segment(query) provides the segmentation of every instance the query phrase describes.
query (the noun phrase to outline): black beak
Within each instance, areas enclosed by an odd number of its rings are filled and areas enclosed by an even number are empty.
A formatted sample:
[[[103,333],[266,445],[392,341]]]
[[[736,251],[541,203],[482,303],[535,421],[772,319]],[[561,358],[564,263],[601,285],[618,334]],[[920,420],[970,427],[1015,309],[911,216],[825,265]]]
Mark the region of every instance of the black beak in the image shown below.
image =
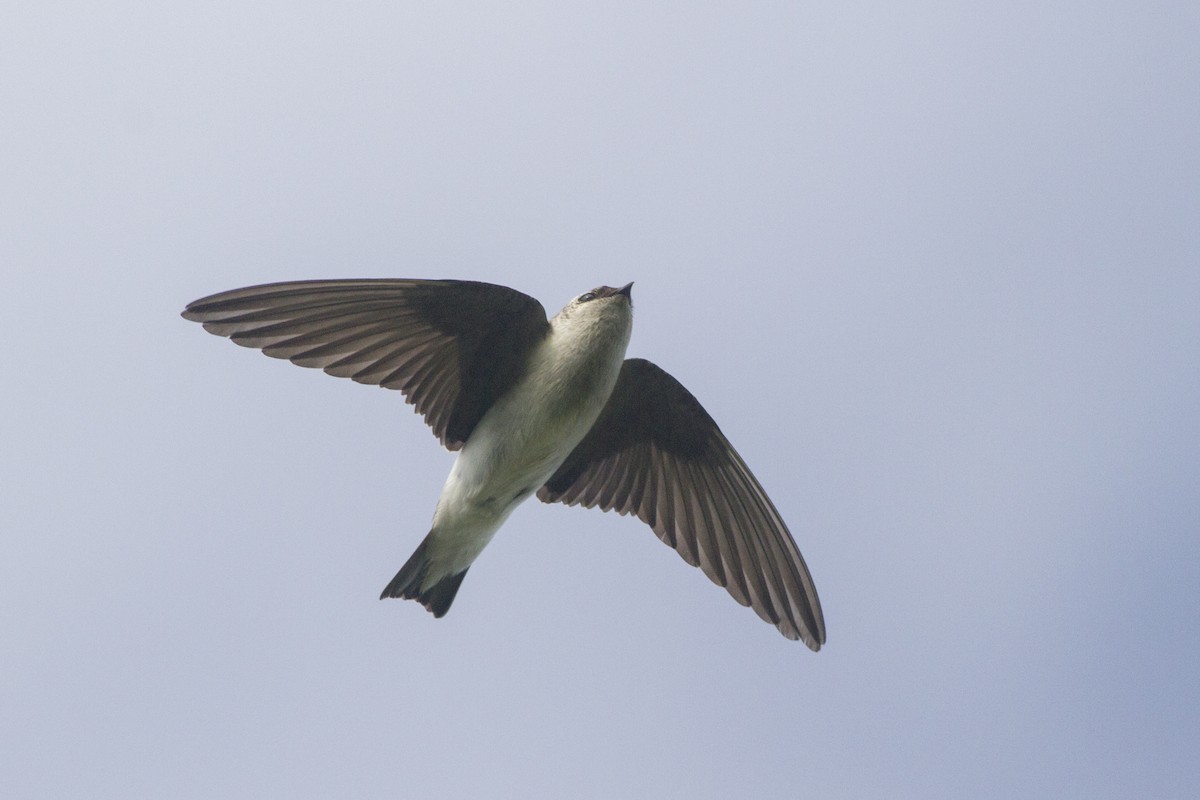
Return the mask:
[[[618,290],[617,293],[626,296],[627,299],[631,300],[631,293],[633,282],[630,282]]]

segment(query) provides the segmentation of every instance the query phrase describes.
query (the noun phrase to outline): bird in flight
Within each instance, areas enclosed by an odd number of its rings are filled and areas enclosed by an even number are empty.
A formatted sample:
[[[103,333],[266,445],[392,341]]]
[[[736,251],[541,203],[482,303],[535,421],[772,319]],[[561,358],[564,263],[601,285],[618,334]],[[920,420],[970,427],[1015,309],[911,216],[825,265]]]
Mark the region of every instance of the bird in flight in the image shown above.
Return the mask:
[[[787,527],[760,484],[705,409],[682,384],[649,360],[624,357],[632,327],[632,283],[620,288],[600,286],[575,298],[550,320],[538,300],[510,288],[480,282],[449,280],[362,279],[283,282],[225,291],[189,303],[181,316],[237,343],[339,377],[401,391],[447,449],[459,452],[438,500],[430,531],[380,596],[415,599],[438,618],[447,612],[467,571],[515,507],[536,493],[539,500],[634,514],[683,557],[789,639],[799,639],[816,652],[825,641],[824,620],[813,580]]]

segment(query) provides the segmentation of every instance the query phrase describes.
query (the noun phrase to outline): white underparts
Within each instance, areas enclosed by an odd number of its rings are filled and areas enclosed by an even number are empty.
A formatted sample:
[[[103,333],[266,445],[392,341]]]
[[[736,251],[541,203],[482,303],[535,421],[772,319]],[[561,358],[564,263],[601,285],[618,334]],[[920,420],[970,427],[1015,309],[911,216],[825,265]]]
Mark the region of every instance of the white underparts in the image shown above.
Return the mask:
[[[620,371],[631,329],[632,315],[627,301],[619,297],[578,306],[573,304],[551,322],[551,333],[532,354],[524,378],[484,415],[461,450],[444,485],[434,516],[429,549],[430,564],[421,588],[434,585],[443,578],[464,571],[476,559],[512,511],[546,482],[591,428],[612,391]]]

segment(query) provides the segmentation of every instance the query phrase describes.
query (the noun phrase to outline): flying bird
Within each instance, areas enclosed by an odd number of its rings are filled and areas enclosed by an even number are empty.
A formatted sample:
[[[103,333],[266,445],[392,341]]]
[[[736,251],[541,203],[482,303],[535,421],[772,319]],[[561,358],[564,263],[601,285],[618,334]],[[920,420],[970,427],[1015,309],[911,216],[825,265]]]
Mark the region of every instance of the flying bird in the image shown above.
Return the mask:
[[[800,639],[815,652],[825,641],[824,621],[814,583],[795,542],[769,497],[709,414],[683,385],[649,360],[624,357],[632,329],[632,283],[619,288],[601,286],[577,296],[549,321],[539,301],[511,288],[479,282],[451,280],[363,279],[273,283],[219,293],[191,302],[181,315],[236,343],[335,376],[401,391],[447,449],[459,452],[437,502],[430,531],[380,596],[416,600],[438,618],[448,611],[469,568],[513,510],[535,493],[539,500],[634,514],[690,563],[791,640]]]

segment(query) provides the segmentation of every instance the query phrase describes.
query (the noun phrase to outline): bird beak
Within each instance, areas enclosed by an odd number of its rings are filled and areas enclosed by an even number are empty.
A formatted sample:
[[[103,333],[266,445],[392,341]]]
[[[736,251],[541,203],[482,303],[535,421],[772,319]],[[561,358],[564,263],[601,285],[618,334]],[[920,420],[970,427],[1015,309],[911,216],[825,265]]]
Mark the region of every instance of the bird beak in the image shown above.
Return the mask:
[[[630,282],[618,290],[618,294],[626,296],[626,298],[631,300],[631,293],[633,282]]]

